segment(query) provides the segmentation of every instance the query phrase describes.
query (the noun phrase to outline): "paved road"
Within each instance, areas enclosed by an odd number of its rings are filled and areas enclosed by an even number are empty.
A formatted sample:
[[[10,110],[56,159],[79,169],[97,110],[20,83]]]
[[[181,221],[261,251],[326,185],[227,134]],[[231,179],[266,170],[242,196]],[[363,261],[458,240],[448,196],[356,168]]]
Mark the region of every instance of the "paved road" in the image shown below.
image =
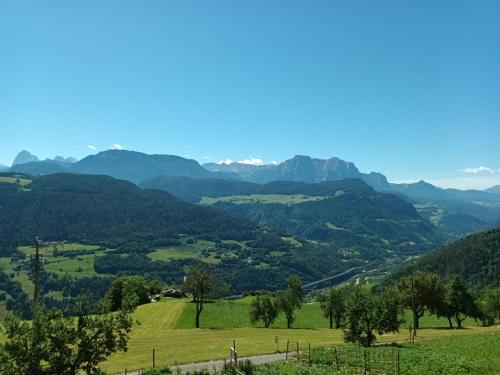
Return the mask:
[[[328,281],[347,275],[364,267],[360,266],[358,267],[354,267],[347,270],[341,273],[328,277],[309,283],[302,286],[304,288],[308,288],[325,282]]]
[[[182,373],[194,372],[195,371],[200,371],[204,369],[207,369],[211,371],[216,370],[221,370],[224,364],[224,360],[218,360],[216,361],[212,361],[189,364],[175,366],[171,368],[174,373],[178,369],[180,369]],[[263,355],[247,357],[239,358],[239,361],[244,360],[249,360],[255,365],[270,363],[286,359],[286,353],[278,353],[276,354]],[[126,375],[139,375],[142,373],[139,371],[129,373]],[[293,356],[289,353],[289,357]]]

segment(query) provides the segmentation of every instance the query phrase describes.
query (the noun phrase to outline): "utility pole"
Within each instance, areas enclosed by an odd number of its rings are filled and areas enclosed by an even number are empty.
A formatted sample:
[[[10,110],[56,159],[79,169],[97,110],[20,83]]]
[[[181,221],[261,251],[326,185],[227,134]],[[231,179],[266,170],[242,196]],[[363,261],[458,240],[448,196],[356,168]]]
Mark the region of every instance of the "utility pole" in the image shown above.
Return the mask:
[[[33,306],[33,315],[34,317],[38,301],[39,287],[39,272],[40,268],[39,261],[39,251],[40,241],[37,235],[34,240],[35,250],[34,268],[33,273],[34,285]]]
[[[414,344],[414,342],[416,335],[416,326],[417,318],[415,309],[414,292],[414,276],[412,273],[411,278],[411,296],[412,310],[414,323],[413,321],[413,328],[412,341]]]

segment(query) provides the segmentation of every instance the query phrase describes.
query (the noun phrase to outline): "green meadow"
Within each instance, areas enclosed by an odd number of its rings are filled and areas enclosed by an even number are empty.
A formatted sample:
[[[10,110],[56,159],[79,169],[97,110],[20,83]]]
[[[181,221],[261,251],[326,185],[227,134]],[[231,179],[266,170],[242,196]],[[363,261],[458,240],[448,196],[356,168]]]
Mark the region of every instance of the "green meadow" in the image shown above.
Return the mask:
[[[17,184],[22,188],[26,188],[30,183],[31,185],[32,180],[24,178],[18,177],[20,178],[13,176],[15,177],[9,176],[0,176],[0,183],[8,183]]]
[[[220,202],[224,202],[236,204],[242,204],[261,203],[265,204],[276,203],[289,205],[307,202],[324,200],[330,197],[324,196],[310,196],[301,194],[287,195],[271,194],[267,195],[253,194],[248,195],[231,196],[219,197],[204,197],[200,200],[199,204],[211,205]]]
[[[218,302],[206,305],[201,317],[202,329],[194,329],[194,316],[193,305],[189,299],[167,299],[139,307],[134,314],[134,319],[137,323],[132,330],[128,351],[124,353],[115,353],[101,367],[110,374],[117,374],[126,370],[142,369],[151,366],[152,352],[155,348],[156,362],[158,366],[222,359],[228,356],[228,349],[234,339],[237,343],[239,355],[246,356],[286,351],[286,341],[299,342],[300,347],[304,348],[310,343],[313,347],[320,346],[343,345],[343,335],[341,330],[327,328],[327,320],[322,317],[317,304],[306,304],[297,313],[297,320],[292,329],[285,329],[282,317],[269,329],[251,325],[248,311],[251,296],[241,300]],[[500,327],[485,328],[476,326],[474,321],[468,322],[464,330],[446,330],[447,322],[428,315],[422,321],[422,329],[418,332],[417,343],[424,343],[437,339],[446,339],[450,342],[465,335],[464,343],[473,335],[494,333],[500,335]],[[408,342],[408,331],[403,327],[399,333],[378,336],[379,343]]]

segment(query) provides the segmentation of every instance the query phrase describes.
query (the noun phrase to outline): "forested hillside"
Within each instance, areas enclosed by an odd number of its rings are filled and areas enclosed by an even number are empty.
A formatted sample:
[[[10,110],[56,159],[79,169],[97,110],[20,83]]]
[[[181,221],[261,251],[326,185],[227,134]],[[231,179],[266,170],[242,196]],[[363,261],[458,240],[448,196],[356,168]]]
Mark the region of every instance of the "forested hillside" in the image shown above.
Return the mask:
[[[124,245],[132,247],[134,243],[160,246],[175,238],[180,234],[188,234],[209,239],[251,239],[255,237],[256,226],[247,221],[207,207],[199,207],[180,200],[165,192],[154,190],[144,190],[131,183],[104,176],[90,176],[70,174],[58,174],[35,178],[29,186],[21,188],[16,183],[0,183],[0,235],[1,253],[10,254],[15,246],[30,243],[35,234],[46,240],[65,240],[77,242],[97,244],[113,247]]]
[[[64,174],[37,177],[7,174],[0,179],[0,257],[3,262],[3,270],[9,275],[14,269],[22,271],[29,285],[29,258],[33,251],[28,245],[32,244],[34,236],[38,236],[45,242],[47,285],[52,285],[58,292],[69,284],[57,281],[69,272],[79,280],[100,275],[142,275],[175,284],[182,280],[185,266],[200,261],[213,265],[231,286],[231,293],[237,293],[265,288],[274,289],[284,286],[289,275],[298,274],[307,282],[340,272],[363,262],[359,259],[343,258],[340,248],[334,244],[315,243],[296,239],[283,232],[260,228],[246,219],[217,209],[187,203],[159,190],[142,189],[129,182],[103,176]],[[63,250],[72,243],[71,250]]]
[[[464,279],[469,285],[478,287],[493,286],[500,286],[500,229],[496,229],[485,232],[475,234],[459,240],[432,253],[428,254],[409,264],[402,267],[395,271],[392,277],[403,275],[415,270],[419,270],[433,272],[437,273],[446,278],[455,275],[457,275]]]
[[[383,255],[388,251],[407,252],[412,253],[432,248],[443,243],[444,237],[429,222],[422,218],[410,203],[397,195],[377,192],[359,179],[352,179],[337,181],[327,181],[315,184],[290,181],[277,181],[262,185],[247,183],[239,181],[211,181],[187,179],[177,180],[159,178],[147,185],[167,190],[179,195],[188,194],[194,201],[198,197],[203,196],[200,202],[244,217],[259,225],[279,229],[303,238],[334,243],[341,247],[352,247],[371,257]]]

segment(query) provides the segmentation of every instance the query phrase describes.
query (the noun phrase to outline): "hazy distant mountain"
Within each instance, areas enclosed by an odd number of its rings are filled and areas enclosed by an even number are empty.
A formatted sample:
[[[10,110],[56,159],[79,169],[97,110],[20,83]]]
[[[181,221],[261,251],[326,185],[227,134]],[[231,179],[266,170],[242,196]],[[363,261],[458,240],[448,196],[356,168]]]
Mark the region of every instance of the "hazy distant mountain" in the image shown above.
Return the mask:
[[[71,163],[69,164],[76,163],[78,160],[75,158],[70,156],[65,158],[66,157],[60,156],[55,156],[54,160],[61,163]]]
[[[241,179],[236,173],[225,173],[211,172],[207,170],[194,160],[172,155],[150,155],[138,152],[121,150],[108,150],[85,158],[79,161],[71,157],[66,158],[58,156],[53,160],[35,161],[19,164],[9,168],[13,172],[20,172],[33,175],[44,175],[63,172],[82,174],[105,175],[138,183],[157,176],[184,176],[198,178]]]
[[[253,182],[262,183],[279,180],[300,181],[310,183],[332,180],[339,180],[349,178],[360,178],[378,191],[389,191],[401,193],[412,199],[421,201],[436,200],[461,200],[471,202],[483,202],[500,204],[500,197],[490,191],[447,189],[437,187],[424,181],[420,181],[416,183],[398,184],[389,183],[383,174],[375,172],[363,173],[352,163],[335,157],[328,159],[319,159],[301,155],[298,155],[277,165],[264,165],[260,166],[238,163],[224,164],[208,163],[203,166],[211,171],[229,171],[237,173],[245,180]]]
[[[108,150],[97,154],[89,156],[72,165],[69,170],[74,173],[86,174],[105,175],[138,183],[151,178],[162,175],[169,176],[185,176],[195,178],[240,178],[235,174],[213,173],[207,170],[194,160],[172,155],[150,155],[138,152],[121,150]]]
[[[494,186],[490,188],[483,190],[489,193],[496,194],[500,194],[500,185],[495,185],[497,186]]]
[[[67,172],[70,164],[66,163],[62,163],[54,160],[46,159],[48,160],[30,162],[14,165],[9,169],[10,172],[14,172],[27,174],[32,175],[47,175],[62,172]]]
[[[261,183],[284,180],[299,181],[309,183],[319,182],[329,180],[339,180],[349,178],[361,178],[362,175],[353,163],[336,158],[332,158],[324,160],[301,155],[298,155],[277,165],[266,165],[258,166],[239,163],[223,164],[209,163],[204,165],[208,170],[215,171],[229,171],[238,173],[244,179],[252,182]]]
[[[217,172],[236,173],[246,180],[250,179],[250,177],[256,170],[266,166],[257,165],[241,163],[237,162],[234,162],[229,164],[225,163],[206,163],[202,166],[208,170],[213,172]]]
[[[8,166],[2,165],[0,163],[0,172],[5,171],[6,171],[10,168]]]
[[[20,152],[19,152],[12,164],[12,166],[14,166],[20,164],[24,164],[26,163],[39,161],[38,157],[25,150],[24,150]]]

